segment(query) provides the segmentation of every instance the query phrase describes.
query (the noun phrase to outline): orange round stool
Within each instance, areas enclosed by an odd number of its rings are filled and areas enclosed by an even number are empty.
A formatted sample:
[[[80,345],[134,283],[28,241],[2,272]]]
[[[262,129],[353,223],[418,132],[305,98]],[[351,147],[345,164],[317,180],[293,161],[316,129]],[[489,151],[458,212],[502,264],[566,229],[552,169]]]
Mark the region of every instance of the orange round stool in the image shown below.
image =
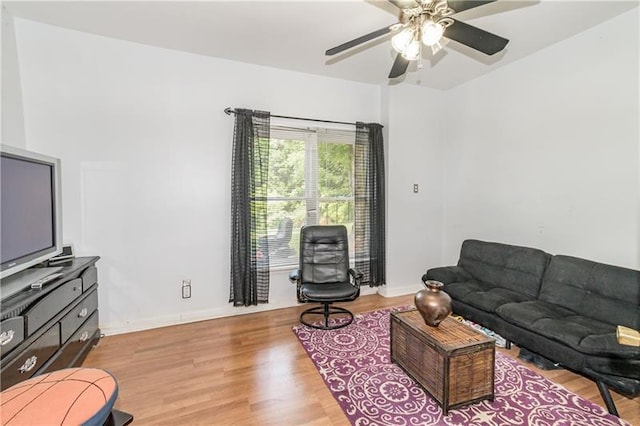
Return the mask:
[[[111,423],[112,409],[118,394],[118,387],[116,379],[105,370],[90,368],[70,368],[40,375],[19,383],[3,391],[0,395],[0,424],[5,426],[20,425],[74,425],[99,426]]]

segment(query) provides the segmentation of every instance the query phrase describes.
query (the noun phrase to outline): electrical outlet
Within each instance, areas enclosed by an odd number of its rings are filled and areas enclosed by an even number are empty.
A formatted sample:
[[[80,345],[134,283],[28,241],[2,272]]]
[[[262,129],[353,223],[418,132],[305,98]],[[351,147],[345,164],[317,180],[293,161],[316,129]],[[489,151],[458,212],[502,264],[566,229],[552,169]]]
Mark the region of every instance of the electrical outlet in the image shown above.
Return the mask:
[[[186,299],[191,297],[191,280],[189,279],[183,279],[182,282],[182,299]]]
[[[189,286],[183,286],[182,289],[182,298],[185,299],[190,298],[191,296],[191,287]]]
[[[414,184],[413,187],[413,191],[414,193],[418,193],[419,191],[419,186],[418,184]]]

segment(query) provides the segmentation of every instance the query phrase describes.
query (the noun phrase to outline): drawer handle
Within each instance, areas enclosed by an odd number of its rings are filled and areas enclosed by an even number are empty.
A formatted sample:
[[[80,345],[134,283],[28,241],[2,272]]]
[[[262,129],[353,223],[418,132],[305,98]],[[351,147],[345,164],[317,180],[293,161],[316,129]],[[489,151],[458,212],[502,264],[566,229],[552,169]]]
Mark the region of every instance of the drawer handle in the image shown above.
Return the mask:
[[[12,341],[15,333],[14,330],[7,330],[9,331],[2,332],[0,335],[0,346],[4,346]]]
[[[80,318],[83,318],[87,316],[88,312],[87,308],[83,308],[78,314],[79,319]]]
[[[36,365],[37,363],[37,356],[32,356],[25,361],[25,362],[19,369],[20,372],[23,373],[31,371]]]
[[[81,335],[79,339],[80,342],[84,342],[88,340],[89,338],[89,333],[88,331],[84,331]]]

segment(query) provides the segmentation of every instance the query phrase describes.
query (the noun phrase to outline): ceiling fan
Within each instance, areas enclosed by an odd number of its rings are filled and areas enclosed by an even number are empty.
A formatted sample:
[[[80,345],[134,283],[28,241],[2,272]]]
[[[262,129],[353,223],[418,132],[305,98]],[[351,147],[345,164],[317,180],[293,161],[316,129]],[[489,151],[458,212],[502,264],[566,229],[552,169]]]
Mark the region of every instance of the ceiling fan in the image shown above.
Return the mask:
[[[450,16],[456,13],[497,1],[495,0],[387,0],[400,9],[400,15],[399,22],[372,32],[327,50],[325,54],[329,56],[337,54],[369,41],[390,33],[396,33],[392,38],[392,46],[398,52],[388,78],[395,78],[404,75],[410,62],[419,59],[422,54],[423,45],[431,48],[432,52],[436,53],[442,47],[440,42],[443,37],[456,41],[488,55],[492,55],[504,49],[509,40],[457,20]]]

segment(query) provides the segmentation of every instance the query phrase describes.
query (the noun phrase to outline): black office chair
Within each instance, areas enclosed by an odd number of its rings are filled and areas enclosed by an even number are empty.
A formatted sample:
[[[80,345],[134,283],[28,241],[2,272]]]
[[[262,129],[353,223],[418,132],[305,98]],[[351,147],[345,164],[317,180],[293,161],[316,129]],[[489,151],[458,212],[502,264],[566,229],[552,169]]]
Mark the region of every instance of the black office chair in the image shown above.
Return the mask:
[[[292,236],[293,221],[288,216],[279,221],[276,233],[277,234],[261,237],[258,242],[258,248],[262,255],[264,256],[268,255],[278,257],[289,257],[295,254],[295,250],[289,246]]]
[[[289,247],[292,236],[293,221],[289,217],[285,217],[280,221],[278,225],[278,229],[276,233],[272,238],[269,243],[270,245],[269,249],[270,253],[273,252],[280,252],[287,251],[293,253],[296,251]]]
[[[324,330],[341,328],[350,324],[353,320],[353,314],[347,309],[330,305],[336,302],[353,301],[359,296],[362,274],[349,267],[348,240],[346,227],[342,225],[315,226],[305,226],[301,229],[300,240],[300,256],[299,269],[291,272],[288,277],[292,283],[296,283],[298,301],[304,303],[310,302],[321,303],[321,306],[308,309],[301,313],[300,322],[310,327]],[[307,315],[320,315],[324,316],[324,322],[319,325],[305,319]],[[348,320],[329,323],[330,316],[335,314],[344,314],[348,315]]]

